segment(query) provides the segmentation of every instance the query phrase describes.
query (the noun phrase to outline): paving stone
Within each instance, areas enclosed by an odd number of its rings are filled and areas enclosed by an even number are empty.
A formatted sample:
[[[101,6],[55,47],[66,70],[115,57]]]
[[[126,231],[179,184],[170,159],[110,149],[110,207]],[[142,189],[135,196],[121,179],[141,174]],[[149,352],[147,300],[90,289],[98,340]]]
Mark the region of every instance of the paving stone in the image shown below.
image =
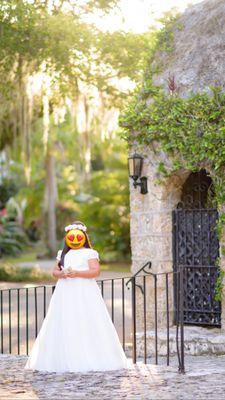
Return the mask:
[[[186,374],[179,374],[177,371],[177,361],[176,357],[171,358],[171,366],[161,365],[162,359],[159,359],[160,365],[146,364],[138,361],[136,365],[129,359],[129,369],[105,372],[73,373],[45,373],[36,371],[34,372],[23,369],[28,356],[0,355],[0,399],[21,400],[49,399],[58,400],[71,399],[110,400],[114,399],[145,400],[156,400],[154,399],[167,400],[214,399],[221,400],[225,398],[225,356],[187,356],[185,360],[186,364]]]

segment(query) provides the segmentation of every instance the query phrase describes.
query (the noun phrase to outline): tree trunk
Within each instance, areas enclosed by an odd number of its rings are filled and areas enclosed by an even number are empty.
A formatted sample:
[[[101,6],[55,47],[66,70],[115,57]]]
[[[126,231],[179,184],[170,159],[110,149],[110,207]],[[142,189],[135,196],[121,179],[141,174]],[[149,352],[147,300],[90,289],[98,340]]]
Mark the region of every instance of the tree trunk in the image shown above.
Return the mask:
[[[49,140],[50,123],[49,106],[49,87],[50,86],[46,85],[43,97],[43,136],[45,159],[46,170],[45,187],[44,210],[43,217],[44,215],[45,238],[46,244],[50,254],[53,257],[56,253],[57,248],[56,225],[56,213],[57,191],[57,186],[55,170],[55,160],[53,148],[53,141]]]
[[[84,97],[84,101],[85,119],[85,128],[83,134],[84,142],[83,140],[84,148],[84,168],[85,178],[88,180],[90,178],[91,168],[91,149],[90,130],[90,112],[88,102],[85,96]]]
[[[46,169],[45,192],[45,197],[44,216],[46,219],[47,226],[46,227],[46,243],[49,250],[51,256],[55,256],[57,248],[56,225],[56,210],[57,192],[57,188],[55,170],[55,158],[53,153],[48,148],[46,156]]]

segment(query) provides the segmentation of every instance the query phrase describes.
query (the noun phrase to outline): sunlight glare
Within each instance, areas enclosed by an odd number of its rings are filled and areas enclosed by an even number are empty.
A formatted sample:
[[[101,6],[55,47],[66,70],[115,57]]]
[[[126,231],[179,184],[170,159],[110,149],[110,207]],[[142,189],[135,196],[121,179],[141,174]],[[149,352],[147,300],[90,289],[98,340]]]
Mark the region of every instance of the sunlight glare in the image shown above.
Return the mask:
[[[96,25],[102,31],[111,31],[121,30],[139,33],[146,32],[151,26],[161,26],[157,21],[164,14],[172,9],[183,12],[188,5],[200,3],[203,0],[120,0],[119,7],[115,7],[113,11],[104,17],[98,12],[91,16],[87,15],[86,19]]]

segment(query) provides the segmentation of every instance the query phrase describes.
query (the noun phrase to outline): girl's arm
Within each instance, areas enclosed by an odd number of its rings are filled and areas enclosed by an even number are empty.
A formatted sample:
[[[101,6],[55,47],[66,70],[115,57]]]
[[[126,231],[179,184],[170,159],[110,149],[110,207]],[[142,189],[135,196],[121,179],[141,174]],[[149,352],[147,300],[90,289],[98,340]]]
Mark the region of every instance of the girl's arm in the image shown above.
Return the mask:
[[[78,271],[74,270],[72,271],[67,273],[67,276],[70,277],[75,277],[90,278],[94,278],[100,275],[100,265],[98,259],[90,259],[88,260],[89,270],[83,271]]]
[[[61,270],[60,269],[59,264],[58,266],[58,262],[57,262],[52,272],[53,277],[58,278],[65,278],[67,277],[67,273],[65,271]]]

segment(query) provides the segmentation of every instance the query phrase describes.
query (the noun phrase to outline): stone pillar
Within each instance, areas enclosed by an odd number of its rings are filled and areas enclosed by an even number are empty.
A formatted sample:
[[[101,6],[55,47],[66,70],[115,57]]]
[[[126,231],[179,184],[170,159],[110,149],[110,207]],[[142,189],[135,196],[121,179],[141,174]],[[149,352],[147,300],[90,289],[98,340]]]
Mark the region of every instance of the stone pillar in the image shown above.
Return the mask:
[[[169,178],[162,184],[155,182],[159,177],[157,172],[157,168],[159,161],[158,155],[151,152],[146,155],[140,150],[136,151],[144,155],[144,162],[142,175],[148,177],[148,194],[142,195],[139,187],[134,188],[132,179],[130,182],[130,227],[132,262],[132,273],[134,273],[144,265],[148,261],[152,261],[152,272],[159,273],[172,271],[172,211],[176,206],[180,199],[181,192],[183,183],[190,172],[184,171]],[[165,326],[166,308],[166,280],[165,275],[158,276],[157,285],[158,315],[158,327]],[[150,329],[154,324],[154,277],[146,277],[147,289],[147,329]],[[141,331],[143,328],[143,296],[137,287],[137,308],[138,322],[137,329]],[[168,274],[169,286],[169,302],[170,324],[172,326],[173,318],[173,276]],[[143,278],[140,278],[138,283],[142,283]]]

